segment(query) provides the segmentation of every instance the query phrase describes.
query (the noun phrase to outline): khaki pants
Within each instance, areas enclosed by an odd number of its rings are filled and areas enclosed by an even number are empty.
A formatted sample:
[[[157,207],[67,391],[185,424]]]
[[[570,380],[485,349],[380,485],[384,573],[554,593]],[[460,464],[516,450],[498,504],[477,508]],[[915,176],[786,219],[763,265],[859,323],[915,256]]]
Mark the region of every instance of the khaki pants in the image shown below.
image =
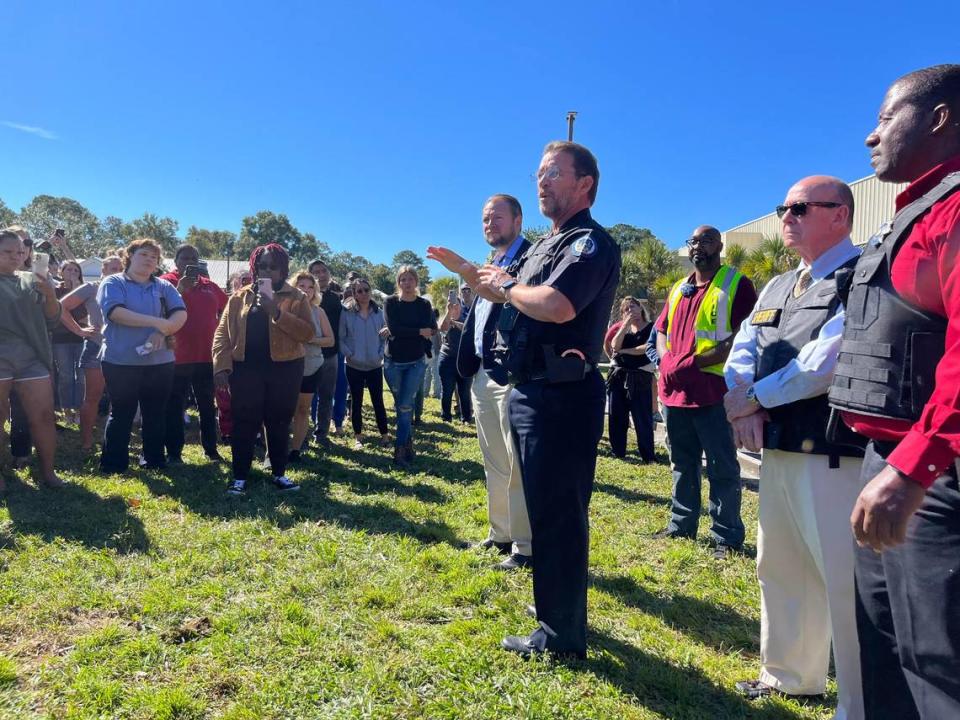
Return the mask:
[[[511,386],[503,387],[492,380],[482,368],[475,376],[472,383],[472,395],[479,442],[483,456],[488,498],[488,510],[490,525],[489,538],[497,542],[513,541],[513,553],[532,555],[530,526],[526,506],[519,463],[509,423],[508,408]]]
[[[855,610],[854,543],[849,520],[859,489],[860,458],[840,458],[840,468],[830,470],[827,457],[764,449],[760,477],[760,502],[758,541],[758,575],[761,591],[761,681],[790,694],[818,694],[824,692],[832,637],[838,692],[837,720],[861,720],[864,716]]]

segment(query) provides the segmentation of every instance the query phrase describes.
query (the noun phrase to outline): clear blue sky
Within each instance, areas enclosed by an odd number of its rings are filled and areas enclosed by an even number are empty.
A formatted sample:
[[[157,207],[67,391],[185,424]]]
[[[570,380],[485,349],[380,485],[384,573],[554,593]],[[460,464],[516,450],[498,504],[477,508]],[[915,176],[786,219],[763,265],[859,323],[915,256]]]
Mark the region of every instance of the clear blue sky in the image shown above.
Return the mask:
[[[397,250],[444,243],[474,258],[484,255],[479,219],[483,200],[495,191],[516,194],[524,205],[526,225],[542,225],[531,176],[545,142],[565,136],[565,111],[577,110],[576,138],[596,152],[602,173],[595,218],[607,225],[622,222],[648,227],[675,248],[698,223],[729,227],[769,212],[795,178],[824,172],[853,180],[871,173],[863,143],[889,81],[920,66],[959,60],[960,2],[810,2],[779,7],[759,2],[353,2],[90,2],[78,3],[7,0],[0,7],[4,39],[0,198],[15,210],[40,193],[74,197],[99,215],[115,214],[128,219],[148,211],[207,228],[238,231],[241,218],[262,209],[286,213],[297,226],[340,249],[387,262]]]

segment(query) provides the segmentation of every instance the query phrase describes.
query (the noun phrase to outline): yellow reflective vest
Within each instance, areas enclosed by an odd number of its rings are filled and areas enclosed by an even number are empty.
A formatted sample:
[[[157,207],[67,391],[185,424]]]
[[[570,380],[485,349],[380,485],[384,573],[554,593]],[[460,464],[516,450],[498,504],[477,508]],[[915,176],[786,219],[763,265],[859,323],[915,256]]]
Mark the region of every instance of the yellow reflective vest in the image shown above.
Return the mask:
[[[695,355],[701,355],[732,336],[731,318],[733,299],[743,274],[725,265],[721,265],[710,284],[699,308],[695,323],[696,339]],[[684,279],[675,283],[670,293],[667,319],[666,338],[667,348],[671,349],[671,331],[675,313],[681,297],[681,286],[688,281]],[[700,369],[703,371],[723,376],[724,362]]]

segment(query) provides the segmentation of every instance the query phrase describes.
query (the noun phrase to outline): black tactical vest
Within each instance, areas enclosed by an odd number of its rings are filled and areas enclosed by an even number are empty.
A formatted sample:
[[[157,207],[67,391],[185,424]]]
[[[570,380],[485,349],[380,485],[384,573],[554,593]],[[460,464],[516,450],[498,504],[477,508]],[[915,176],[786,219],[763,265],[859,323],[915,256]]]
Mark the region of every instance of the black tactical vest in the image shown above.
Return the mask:
[[[821,329],[840,307],[836,278],[837,274],[853,268],[858,258],[851,258],[848,262],[816,283],[799,298],[792,296],[799,273],[790,272],[773,279],[755,308],[749,322],[756,327],[758,356],[755,379],[760,380],[782,369],[798,356],[804,345],[816,339]],[[837,442],[828,441],[826,435],[830,412],[826,393],[767,409],[771,419],[764,427],[764,448],[832,456],[862,457],[861,443],[853,435],[836,438]]]
[[[828,401],[835,408],[873,416],[914,421],[918,419],[933,390],[935,370],[945,351],[946,318],[927,312],[909,303],[898,295],[892,284],[891,269],[896,252],[915,224],[934,204],[960,189],[960,171],[947,176],[934,188],[899,211],[890,225],[886,226],[869,241],[849,281],[849,292],[846,301],[846,319],[839,359]]]

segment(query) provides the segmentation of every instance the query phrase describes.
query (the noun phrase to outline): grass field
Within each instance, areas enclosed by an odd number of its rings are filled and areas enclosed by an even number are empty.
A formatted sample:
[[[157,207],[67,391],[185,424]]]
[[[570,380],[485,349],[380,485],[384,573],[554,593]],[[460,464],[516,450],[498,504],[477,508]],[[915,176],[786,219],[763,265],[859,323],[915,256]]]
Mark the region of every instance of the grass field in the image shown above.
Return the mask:
[[[257,480],[242,500],[224,495],[229,468],[204,464],[198,445],[187,445],[188,465],[164,471],[133,471],[127,479],[96,477],[94,459],[81,459],[72,430],[62,436],[65,490],[38,490],[26,471],[5,471],[9,491],[0,504],[0,718],[599,718],[763,718],[830,718],[834,697],[806,705],[776,698],[749,705],[731,690],[735,680],[756,677],[759,642],[758,590],[751,556],[714,561],[706,542],[651,540],[650,535],[665,524],[671,482],[666,464],[649,467],[601,454],[591,509],[590,650],[586,661],[522,660],[498,649],[502,635],[533,629],[523,610],[532,597],[529,573],[504,574],[491,569],[496,556],[461,547],[485,535],[485,494],[479,450],[472,428],[440,423],[435,401],[428,401],[428,414],[418,439],[420,453],[411,474],[392,469],[389,449],[352,450],[347,439],[336,440],[333,450],[289,474],[303,484],[301,493],[281,496]],[[744,513],[751,555],[755,545],[756,494],[744,492]]]

